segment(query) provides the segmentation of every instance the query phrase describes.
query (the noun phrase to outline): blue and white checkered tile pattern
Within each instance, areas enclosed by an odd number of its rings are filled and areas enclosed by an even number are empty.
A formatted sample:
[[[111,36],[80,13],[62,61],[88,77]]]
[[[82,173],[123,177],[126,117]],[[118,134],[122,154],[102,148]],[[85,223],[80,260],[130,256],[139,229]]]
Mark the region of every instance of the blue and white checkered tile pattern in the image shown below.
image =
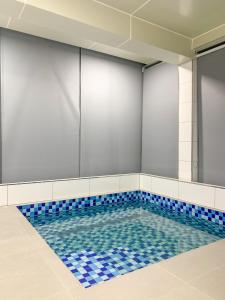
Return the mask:
[[[28,219],[84,287],[88,288],[96,284],[127,273],[201,246],[217,240],[224,237],[225,213],[221,212],[142,191],[135,191],[82,198],[18,206],[20,210]],[[90,210],[82,209],[87,207],[96,207]]]
[[[98,283],[109,280],[117,276],[125,274],[144,267],[149,264],[158,262],[162,260],[174,255],[165,251],[162,246],[159,250],[154,246],[152,249],[152,256],[153,257],[149,258],[144,251],[134,251],[129,249],[117,248],[104,251],[98,254],[91,250],[85,250],[78,253],[73,253],[69,255],[61,256],[61,259],[64,263],[76,277],[85,288],[90,287]],[[149,254],[151,249],[149,249],[147,254]]]
[[[129,201],[136,201],[140,199],[140,191],[132,191],[130,192],[124,192],[104,195],[94,196],[89,197],[65,200],[53,201],[49,202],[24,205],[18,206],[19,210],[22,212],[25,217],[33,217],[41,215],[45,215],[58,213],[62,211],[67,211],[75,209],[81,209],[86,207],[90,207],[102,205],[121,203]]]
[[[225,212],[218,211],[208,208],[176,200],[170,198],[141,191],[140,194],[140,198],[143,203],[147,203],[149,202],[153,204],[158,205],[163,208],[181,213],[187,215],[200,218],[220,225],[224,225],[225,227]]]
[[[81,198],[65,200],[53,201],[44,203],[40,203],[25,205],[18,206],[19,210],[27,217],[34,217],[40,215],[45,215],[57,213],[74,209],[104,205],[116,203],[121,203],[129,201],[136,201],[141,200],[142,203],[150,202],[160,206],[164,208],[188,215],[201,218],[207,221],[213,222],[220,225],[225,225],[225,212],[218,211],[211,209],[180,201],[159,195],[152,194],[148,192],[140,191],[133,191],[129,192],[118,193],[103,195]]]

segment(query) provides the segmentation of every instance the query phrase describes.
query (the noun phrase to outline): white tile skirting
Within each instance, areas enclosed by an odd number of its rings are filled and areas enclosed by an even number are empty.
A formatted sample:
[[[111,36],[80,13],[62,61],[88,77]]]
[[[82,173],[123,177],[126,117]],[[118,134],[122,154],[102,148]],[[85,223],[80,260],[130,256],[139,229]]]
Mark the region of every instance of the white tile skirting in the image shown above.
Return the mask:
[[[221,187],[198,183],[181,181],[174,179],[167,178],[144,174],[140,174],[140,190],[146,191],[165,196],[186,202],[222,211],[225,211],[225,188]]]
[[[37,182],[32,182],[4,185],[0,185],[0,206],[7,205],[14,205],[49,201],[67,199],[91,196],[112,193],[130,191],[139,190],[140,185],[139,182],[140,176],[138,172],[134,174],[128,174],[83,178],[79,178]]]
[[[225,188],[221,187],[197,183],[180,181],[175,179],[166,178],[152,175],[135,173],[136,174],[128,174],[83,178],[67,179],[51,181],[36,182],[16,184],[0,185],[0,206],[7,205],[14,205],[50,201],[54,200],[69,199],[76,197],[83,197],[111,193],[140,190],[162,195],[187,202],[219,210],[225,211]]]

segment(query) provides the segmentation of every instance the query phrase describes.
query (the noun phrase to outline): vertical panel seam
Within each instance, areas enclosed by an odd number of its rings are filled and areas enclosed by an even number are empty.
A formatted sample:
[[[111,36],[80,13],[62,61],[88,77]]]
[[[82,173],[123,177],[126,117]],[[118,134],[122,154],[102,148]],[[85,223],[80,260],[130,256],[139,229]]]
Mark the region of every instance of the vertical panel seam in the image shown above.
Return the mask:
[[[80,47],[79,52],[79,112],[80,116],[79,125],[79,172],[78,174],[80,178],[81,176],[81,53],[82,49]]]
[[[142,150],[143,146],[143,117],[144,101],[144,71],[143,69],[142,76],[142,89],[141,93],[142,91],[141,100],[141,139],[140,156],[141,156],[140,159],[140,172],[142,172],[142,162],[143,148]]]

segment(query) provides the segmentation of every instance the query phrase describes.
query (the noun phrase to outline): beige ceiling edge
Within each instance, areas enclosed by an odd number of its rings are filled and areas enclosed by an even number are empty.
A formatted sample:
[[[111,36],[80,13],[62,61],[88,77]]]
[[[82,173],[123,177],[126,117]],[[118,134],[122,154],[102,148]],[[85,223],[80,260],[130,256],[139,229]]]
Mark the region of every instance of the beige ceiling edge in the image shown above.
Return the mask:
[[[126,59],[133,60],[131,61],[139,62],[144,64],[148,64],[155,63],[157,60],[150,58],[147,55],[145,56],[141,54],[138,54],[134,52],[125,50],[126,49],[112,47],[101,44],[96,43],[89,49],[114,56],[120,57]]]
[[[32,18],[33,13],[35,18],[39,8],[39,17],[41,17],[41,12],[48,12],[52,15],[64,17],[64,18],[69,20],[73,20],[82,24],[88,25],[94,28],[99,29],[116,34],[123,37],[128,37],[130,30],[130,17],[126,14],[115,10],[100,4],[92,0],[31,0],[27,0],[24,12],[23,17],[28,15]]]
[[[225,24],[223,24],[219,26],[201,35],[200,35],[193,39],[192,46],[193,49],[196,50],[205,48],[213,45],[220,42],[225,41]]]
[[[55,30],[29,23],[16,19],[12,19],[10,23],[9,24],[8,29],[14,30],[19,32],[24,33],[43,38],[48,39],[59,42],[75,46],[85,48],[89,48],[93,45],[93,41],[82,39],[73,35],[74,34],[68,33],[63,33]]]
[[[135,17],[130,18],[128,14],[120,12],[91,0],[27,0],[24,10],[19,19],[13,16],[8,28],[16,30],[82,47],[92,48],[98,51],[133,60],[147,63],[153,60],[162,60],[171,63],[178,64],[191,58],[193,54],[191,50],[191,39],[185,37],[161,27],[150,23]],[[13,1],[22,4],[23,0]],[[95,48],[91,47],[95,43],[97,43]],[[1,8],[1,0],[0,1],[0,10]]]

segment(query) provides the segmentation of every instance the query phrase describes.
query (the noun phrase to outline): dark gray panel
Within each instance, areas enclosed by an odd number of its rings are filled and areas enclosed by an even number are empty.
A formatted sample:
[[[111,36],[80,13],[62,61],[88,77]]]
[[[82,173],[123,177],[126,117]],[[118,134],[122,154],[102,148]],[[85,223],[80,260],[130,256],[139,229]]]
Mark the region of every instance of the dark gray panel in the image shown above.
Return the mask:
[[[178,174],[178,104],[178,70],[177,66],[164,63],[152,67],[144,71],[143,107],[143,119],[142,142],[142,172],[163,176],[177,178]]]
[[[86,50],[82,50],[81,61],[81,98],[82,102],[81,111],[81,175],[84,176],[113,174],[135,172],[140,172],[141,150],[141,120],[142,98],[142,78],[141,65],[106,55]]]
[[[198,134],[199,138],[199,181],[205,183],[225,186],[225,137],[224,139],[225,131],[225,49],[200,57],[197,62],[197,76],[198,98],[198,126],[199,130]]]
[[[3,145],[3,182],[10,182],[53,179],[79,176],[79,123],[80,119],[79,102],[79,49],[74,47],[54,42],[11,31],[2,30],[2,123],[3,129],[2,133]]]

